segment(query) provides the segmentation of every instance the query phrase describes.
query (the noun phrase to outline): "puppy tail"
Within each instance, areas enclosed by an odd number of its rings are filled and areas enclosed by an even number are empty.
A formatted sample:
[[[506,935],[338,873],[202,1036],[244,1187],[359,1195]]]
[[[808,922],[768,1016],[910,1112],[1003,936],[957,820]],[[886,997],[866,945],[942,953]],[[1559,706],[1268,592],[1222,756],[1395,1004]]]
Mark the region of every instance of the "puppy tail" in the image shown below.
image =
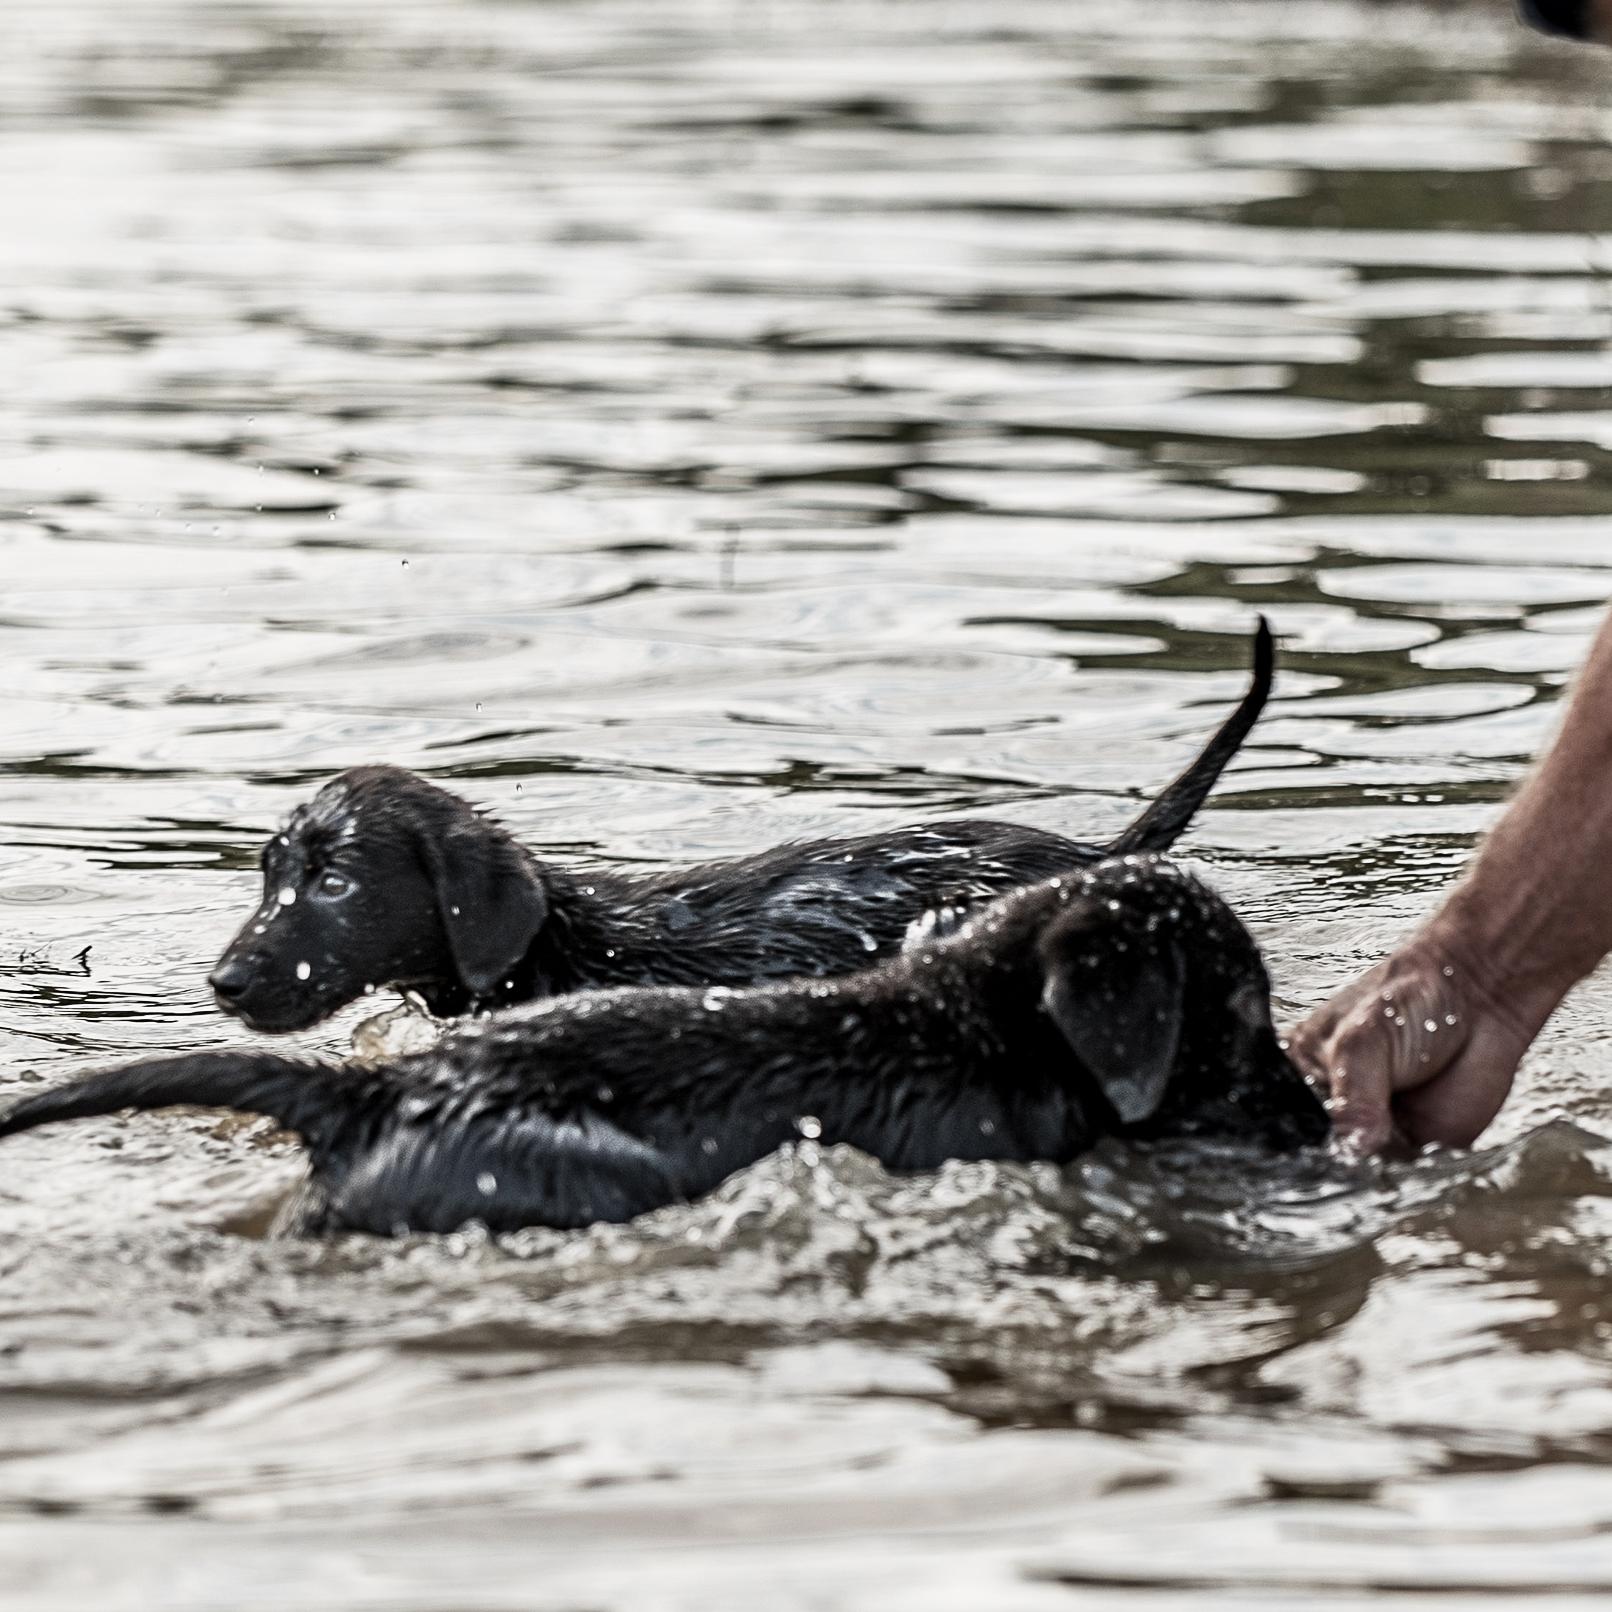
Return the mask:
[[[1109,855],[1167,851],[1184,832],[1232,757],[1236,754],[1261,713],[1271,691],[1274,668],[1274,642],[1268,622],[1262,614],[1254,636],[1252,677],[1247,693],[1191,765],[1158,795],[1148,808],[1106,848]]]
[[[147,1059],[98,1071],[16,1102],[0,1119],[0,1138],[47,1124],[130,1109],[151,1110],[180,1105],[228,1108],[271,1117],[286,1129],[300,1134],[311,1147],[323,1140],[352,1108],[346,1071],[339,1066],[264,1052],[242,1050],[209,1052]]]

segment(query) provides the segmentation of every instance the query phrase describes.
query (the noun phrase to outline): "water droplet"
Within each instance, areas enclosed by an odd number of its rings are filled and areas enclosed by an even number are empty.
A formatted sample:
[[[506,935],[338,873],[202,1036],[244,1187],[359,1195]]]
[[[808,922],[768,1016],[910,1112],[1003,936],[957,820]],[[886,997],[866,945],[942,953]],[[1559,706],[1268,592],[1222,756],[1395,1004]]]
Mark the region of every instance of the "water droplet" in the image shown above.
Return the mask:
[[[1446,964],[1442,969],[1443,976],[1447,978],[1453,978],[1455,972],[1452,966]]]
[[[1444,1020],[1445,1024],[1452,1027],[1458,1024],[1459,1018],[1457,1014],[1453,1013],[1446,1013]]]
[[[860,937],[863,950],[872,954],[878,950],[878,942],[872,934],[864,932]]]
[[[295,971],[297,979],[301,981],[307,981],[311,976],[311,965],[306,961],[299,961],[296,966]]]
[[[476,1184],[479,1192],[484,1196],[491,1196],[497,1191],[497,1178],[492,1172],[480,1172],[477,1177]]]
[[[723,1009],[732,993],[731,989],[723,987],[716,987],[707,991],[702,998],[702,1006],[706,1011],[715,1012]]]
[[[1424,1020],[1424,1028],[1427,1033],[1436,1033],[1438,1027],[1437,1022],[1432,1018]]]
[[[596,1098],[600,1103],[607,1104],[613,1101],[613,1088],[606,1084],[601,1084],[596,1089]]]
[[[814,1141],[821,1137],[822,1127],[820,1120],[813,1116],[807,1115],[797,1118],[796,1127],[800,1135],[807,1140]]]
[[[719,1145],[717,1139],[713,1137],[707,1137],[703,1139],[701,1144],[702,1150],[706,1155],[714,1155],[718,1150]]]
[[[277,894],[277,901],[282,906],[289,906],[295,903],[297,899],[297,892],[292,886],[282,886]]]

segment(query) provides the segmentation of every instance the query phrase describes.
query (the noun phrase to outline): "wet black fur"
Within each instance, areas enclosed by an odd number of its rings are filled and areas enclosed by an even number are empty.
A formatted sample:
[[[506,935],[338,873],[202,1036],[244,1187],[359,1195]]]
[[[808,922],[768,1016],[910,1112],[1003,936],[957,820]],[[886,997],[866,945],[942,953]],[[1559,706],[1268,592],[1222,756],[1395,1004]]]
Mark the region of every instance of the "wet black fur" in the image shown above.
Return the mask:
[[[442,1017],[571,991],[631,984],[731,984],[846,973],[899,950],[913,925],[934,909],[965,909],[1035,881],[1116,853],[1166,851],[1178,838],[1251,728],[1269,693],[1274,659],[1269,629],[1261,620],[1249,692],[1190,767],[1117,839],[1104,848],[1031,827],[981,820],[943,822],[870,835],[799,842],[744,857],[663,872],[574,874],[540,861],[464,800],[400,768],[364,767],[342,774],[299,810],[265,848],[263,903],[225,950],[211,977],[219,1005],[254,1029],[277,1032],[308,1028],[368,990],[391,986],[414,990]],[[323,890],[333,876],[351,887],[334,897]]]
[[[58,1120],[124,1109],[201,1103],[269,1115],[304,1138],[311,1170],[295,1229],[442,1233],[476,1220],[495,1230],[617,1221],[707,1192],[725,1177],[802,1134],[859,1147],[896,1171],[928,1170],[949,1159],[1068,1160],[1102,1137],[1228,1136],[1285,1148],[1321,1142],[1327,1116],[1281,1050],[1271,1024],[1268,978],[1252,938],[1220,899],[1166,861],[1132,856],[1033,886],[987,906],[958,932],[849,977],[739,989],[640,987],[566,996],[466,1024],[431,1050],[376,1067],[316,1064],[253,1049],[143,1060],[22,1100],[0,1122],[0,1137]]]

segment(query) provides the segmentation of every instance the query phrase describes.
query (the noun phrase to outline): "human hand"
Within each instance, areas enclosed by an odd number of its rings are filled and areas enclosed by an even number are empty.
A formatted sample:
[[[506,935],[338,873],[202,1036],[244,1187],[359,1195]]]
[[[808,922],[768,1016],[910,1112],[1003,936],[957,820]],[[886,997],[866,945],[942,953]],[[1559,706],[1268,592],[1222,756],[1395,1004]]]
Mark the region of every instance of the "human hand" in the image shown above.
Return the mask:
[[[1382,1151],[1398,1133],[1409,1144],[1471,1145],[1494,1118],[1509,1094],[1520,1059],[1561,997],[1546,991],[1502,993],[1449,941],[1430,931],[1417,935],[1374,968],[1341,988],[1293,1031],[1287,1048],[1297,1066],[1326,1092],[1335,1130],[1347,1151],[1364,1154]]]

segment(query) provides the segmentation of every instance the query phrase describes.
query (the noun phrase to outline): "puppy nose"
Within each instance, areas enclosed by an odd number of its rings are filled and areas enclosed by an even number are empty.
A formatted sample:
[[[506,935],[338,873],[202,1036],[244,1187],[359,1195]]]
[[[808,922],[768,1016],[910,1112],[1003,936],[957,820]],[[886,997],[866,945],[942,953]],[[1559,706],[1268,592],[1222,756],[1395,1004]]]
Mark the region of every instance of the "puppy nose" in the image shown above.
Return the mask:
[[[246,960],[238,957],[222,959],[209,976],[209,983],[216,996],[222,1001],[235,1001],[245,993],[251,978],[251,970]]]

